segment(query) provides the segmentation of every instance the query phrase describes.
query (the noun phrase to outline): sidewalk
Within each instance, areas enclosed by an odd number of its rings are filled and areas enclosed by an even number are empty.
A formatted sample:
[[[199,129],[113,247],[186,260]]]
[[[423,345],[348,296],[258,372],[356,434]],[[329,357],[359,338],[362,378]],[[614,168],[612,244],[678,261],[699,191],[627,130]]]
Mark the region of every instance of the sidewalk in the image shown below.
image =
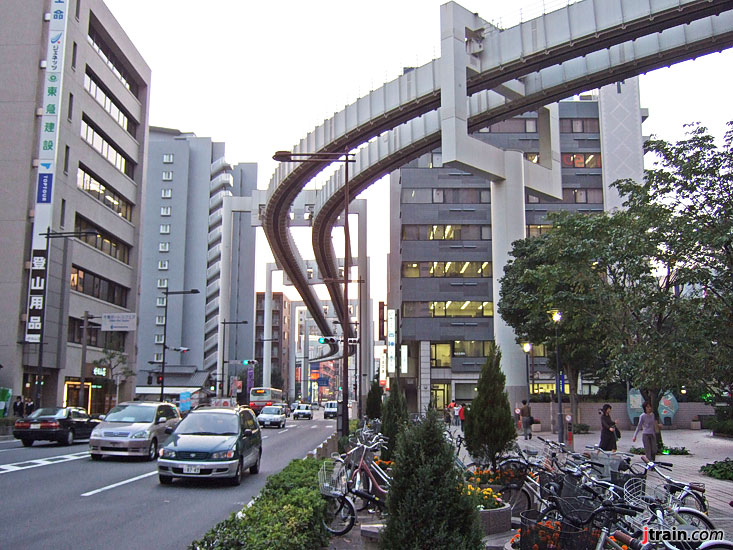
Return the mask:
[[[718,480],[702,475],[699,471],[700,466],[718,460],[733,456],[733,439],[713,437],[709,431],[687,430],[664,430],[663,435],[665,444],[669,447],[685,447],[693,454],[689,456],[659,455],[658,460],[675,464],[670,474],[673,479],[705,483],[707,496],[710,506],[709,516],[719,528],[723,529],[729,538],[733,537],[733,509],[728,504],[733,498],[733,482]],[[377,545],[361,535],[361,527],[382,522],[374,515],[360,513],[357,522],[351,532],[342,537],[332,537],[328,550],[373,550]],[[585,446],[597,444],[600,438],[598,431],[589,434],[575,435],[575,450],[580,452],[585,450]],[[523,449],[541,449],[543,445],[536,435],[556,441],[557,435],[548,432],[537,434],[529,441],[524,441],[520,433],[518,440]],[[624,432],[619,444],[619,451],[628,452],[631,446],[641,446],[639,437],[634,445],[631,441],[632,433]],[[484,541],[491,547],[501,546],[510,539],[513,533],[502,534]],[[463,449],[460,458],[466,462],[470,461]],[[455,432],[458,428],[451,428]]]

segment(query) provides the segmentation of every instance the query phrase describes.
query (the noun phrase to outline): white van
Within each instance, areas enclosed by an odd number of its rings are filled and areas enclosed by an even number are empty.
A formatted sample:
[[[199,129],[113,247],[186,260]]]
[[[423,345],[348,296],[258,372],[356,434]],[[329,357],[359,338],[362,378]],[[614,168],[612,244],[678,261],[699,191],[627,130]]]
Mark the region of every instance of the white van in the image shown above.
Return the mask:
[[[324,415],[324,419],[331,418],[337,418],[338,414],[338,403],[335,401],[329,401],[325,403]]]

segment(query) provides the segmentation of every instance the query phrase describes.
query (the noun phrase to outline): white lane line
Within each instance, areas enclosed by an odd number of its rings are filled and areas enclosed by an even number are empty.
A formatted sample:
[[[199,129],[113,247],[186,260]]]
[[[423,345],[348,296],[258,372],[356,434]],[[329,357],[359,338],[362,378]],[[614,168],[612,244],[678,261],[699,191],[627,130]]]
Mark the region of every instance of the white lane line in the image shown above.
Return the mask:
[[[311,426],[311,429],[316,429],[319,427],[317,426],[313,425],[315,426]]]
[[[14,438],[12,439],[4,440],[0,441],[0,444],[4,444],[15,443],[19,442],[19,440]]]
[[[6,464],[0,465],[0,474],[23,470],[65,462],[87,458],[89,455],[88,450],[83,452],[42,458],[23,461],[10,464]]]
[[[100,488],[80,495],[82,497],[86,497],[94,495],[114,488],[146,478],[157,474],[159,472],[156,470],[123,481]]]
[[[270,436],[267,435],[264,435],[263,434],[262,439],[266,439]]]
[[[278,434],[287,432],[289,429],[290,428],[285,428],[275,433],[279,433]]]

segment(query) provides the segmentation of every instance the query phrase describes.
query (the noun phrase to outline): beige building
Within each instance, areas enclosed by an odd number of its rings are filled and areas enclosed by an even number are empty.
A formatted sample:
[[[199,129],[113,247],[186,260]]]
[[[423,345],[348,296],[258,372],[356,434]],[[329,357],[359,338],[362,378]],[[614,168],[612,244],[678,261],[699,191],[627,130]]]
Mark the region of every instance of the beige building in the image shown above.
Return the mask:
[[[0,311],[0,385],[45,406],[78,404],[82,379],[86,388],[82,405],[96,413],[105,411],[115,400],[132,396],[134,377],[126,378],[124,370],[136,370],[135,331],[102,330],[102,314],[131,314],[137,310],[140,251],[141,201],[145,175],[150,69],[102,0],[4,0],[0,22],[0,201]],[[105,350],[122,353],[126,363],[113,370],[91,364],[102,358]],[[82,368],[82,336],[85,311],[92,318],[88,324],[86,357]]]

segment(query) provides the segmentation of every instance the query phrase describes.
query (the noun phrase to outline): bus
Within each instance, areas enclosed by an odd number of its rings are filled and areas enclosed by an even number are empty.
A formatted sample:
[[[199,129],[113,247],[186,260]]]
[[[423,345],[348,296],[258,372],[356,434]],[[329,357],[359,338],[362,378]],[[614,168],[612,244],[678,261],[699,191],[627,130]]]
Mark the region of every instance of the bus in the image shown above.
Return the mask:
[[[260,410],[265,406],[283,402],[283,390],[269,387],[253,387],[250,391],[249,407],[257,414],[259,414]]]

